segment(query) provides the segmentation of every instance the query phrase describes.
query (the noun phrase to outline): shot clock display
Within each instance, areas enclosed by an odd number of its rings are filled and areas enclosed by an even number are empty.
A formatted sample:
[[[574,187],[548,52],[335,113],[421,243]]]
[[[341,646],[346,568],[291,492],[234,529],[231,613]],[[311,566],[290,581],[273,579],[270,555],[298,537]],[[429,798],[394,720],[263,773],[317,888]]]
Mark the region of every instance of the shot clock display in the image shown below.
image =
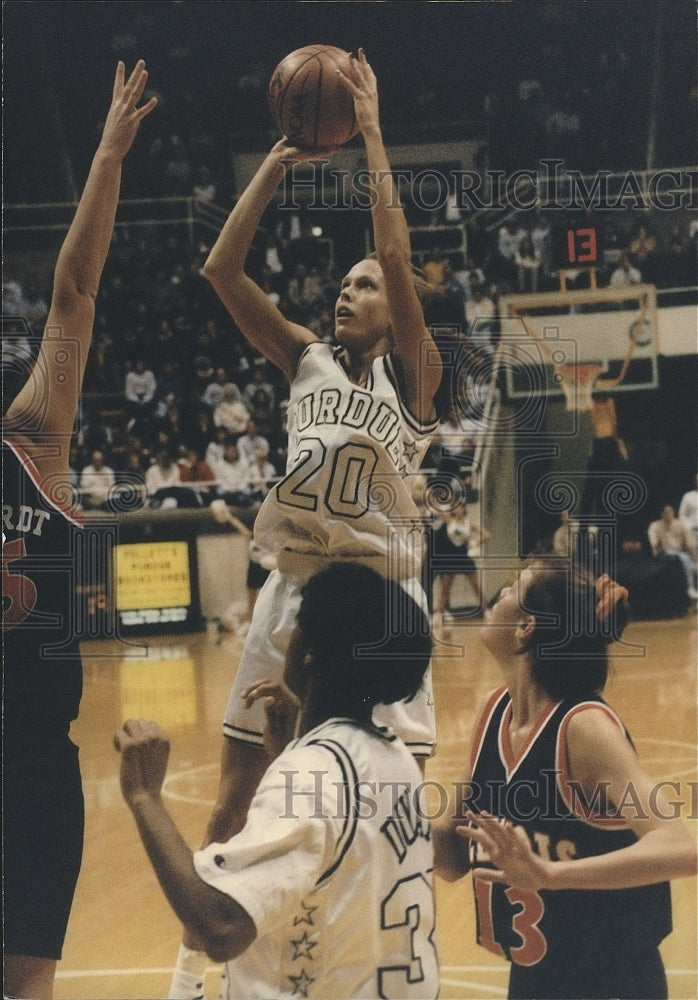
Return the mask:
[[[554,267],[559,270],[597,267],[601,262],[601,253],[600,238],[596,228],[592,225],[578,224],[572,224],[558,228],[553,234],[553,255]]]

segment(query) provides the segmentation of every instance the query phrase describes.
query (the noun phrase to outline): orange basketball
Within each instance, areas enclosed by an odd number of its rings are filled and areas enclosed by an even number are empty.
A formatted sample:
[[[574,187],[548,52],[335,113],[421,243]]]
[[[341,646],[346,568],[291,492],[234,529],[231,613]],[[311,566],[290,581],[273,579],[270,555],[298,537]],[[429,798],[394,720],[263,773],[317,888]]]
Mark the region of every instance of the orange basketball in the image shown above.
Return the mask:
[[[348,74],[352,55],[336,46],[313,44],[293,51],[278,64],[271,77],[268,88],[270,109],[280,130],[287,138],[290,144],[300,148],[321,150],[339,147],[353,137],[358,130],[352,97],[345,89],[337,74],[337,68]]]

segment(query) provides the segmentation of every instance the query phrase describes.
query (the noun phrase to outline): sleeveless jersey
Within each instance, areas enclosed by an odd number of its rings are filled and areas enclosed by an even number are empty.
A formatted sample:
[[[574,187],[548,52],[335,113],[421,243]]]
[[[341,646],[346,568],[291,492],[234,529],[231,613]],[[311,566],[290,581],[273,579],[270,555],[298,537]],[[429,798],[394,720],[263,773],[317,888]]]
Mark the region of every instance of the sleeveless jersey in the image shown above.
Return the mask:
[[[74,514],[61,508],[44,494],[38,471],[29,457],[18,445],[3,441],[3,540],[4,730],[6,735],[30,738],[38,732],[67,733],[71,721],[77,716],[82,690],[82,675],[77,624],[76,581],[77,553],[82,535],[81,523]]]
[[[351,382],[341,362],[342,350],[323,343],[312,343],[303,353],[289,396],[288,459],[286,476],[268,493],[257,516],[254,533],[261,545],[274,551],[285,549],[298,553],[353,559],[379,556],[388,561],[387,573],[396,579],[420,575],[422,524],[411,494],[409,477],[417,472],[439,422],[419,423],[402,403],[391,356],[375,359],[365,389]]]
[[[600,798],[587,801],[582,790],[569,777],[566,748],[566,728],[572,716],[583,710],[602,710],[608,714],[630,739],[620,720],[601,698],[594,697],[581,702],[550,702],[517,760],[507,737],[512,702],[506,689],[494,693],[477,724],[471,783],[467,800],[471,809],[501,816],[524,828],[536,852],[553,860],[569,860],[605,854],[632,844],[638,839],[621,818],[603,809]],[[531,891],[475,879],[473,883],[476,905],[478,942],[498,955],[522,966],[539,966],[542,980],[548,959],[558,964],[566,955],[578,967],[585,963],[620,962],[623,953],[653,949],[671,930],[670,884],[664,883],[620,890],[587,890]],[[492,867],[487,854],[477,845],[471,842],[471,862],[479,867]]]
[[[429,822],[416,807],[421,774],[409,752],[392,734],[363,726],[351,719],[330,719],[289,745],[270,766],[257,789],[244,829],[225,844],[213,844],[193,856],[199,877],[236,900],[253,919],[258,936],[243,954],[228,963],[221,997],[263,1000],[267,998],[392,997],[401,1000],[436,998],[439,990],[439,969],[434,925],[433,846]]]

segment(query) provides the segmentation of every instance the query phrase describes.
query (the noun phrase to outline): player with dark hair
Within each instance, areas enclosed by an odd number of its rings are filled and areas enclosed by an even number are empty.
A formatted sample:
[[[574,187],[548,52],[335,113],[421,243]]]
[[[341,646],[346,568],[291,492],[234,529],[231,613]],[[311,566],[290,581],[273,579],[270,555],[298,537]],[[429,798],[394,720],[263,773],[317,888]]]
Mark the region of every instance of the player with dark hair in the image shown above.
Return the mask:
[[[668,993],[658,945],[672,928],[668,879],[696,874],[696,845],[661,788],[643,771],[623,723],[601,697],[609,668],[608,645],[621,636],[627,617],[627,592],[606,575],[595,581],[586,573],[534,563],[500,596],[481,635],[503,671],[506,685],[489,696],[475,729],[461,803],[435,833],[436,871],[451,881],[472,869],[479,943],[511,963],[508,997],[589,1000],[593,998],[663,998]]]
[[[38,355],[26,381],[8,407],[3,429],[3,615],[4,649],[3,705],[4,991],[10,997],[51,998],[57,962],[60,958],[82,854],[84,808],[77,749],[69,738],[70,725],[78,713],[82,684],[75,592],[81,522],[70,506],[69,448],[92,332],[98,286],[110,245],[120,189],[122,161],[133,143],[140,123],[156,104],[154,97],[138,108],[148,78],[143,61],[139,61],[127,81],[123,62],[117,65],[112,101],[81,199],[57,260],[51,305]]]
[[[296,625],[287,652],[283,681],[260,680],[243,693],[246,704],[262,704],[268,719],[265,743],[272,760],[258,787],[242,830],[223,843],[214,843],[192,855],[160,799],[170,748],[166,737],[156,723],[129,719],[114,738],[121,755],[121,786],[165,894],[189,936],[215,960],[227,962],[221,997],[266,1000],[270,997],[367,997],[436,998],[439,990],[432,879],[433,851],[429,824],[419,812],[417,791],[423,779],[413,756],[395,734],[372,723],[374,705],[417,696],[428,670],[431,648],[428,617],[398,584],[359,564],[334,563],[309,580],[304,587]],[[180,983],[203,996],[203,980]]]

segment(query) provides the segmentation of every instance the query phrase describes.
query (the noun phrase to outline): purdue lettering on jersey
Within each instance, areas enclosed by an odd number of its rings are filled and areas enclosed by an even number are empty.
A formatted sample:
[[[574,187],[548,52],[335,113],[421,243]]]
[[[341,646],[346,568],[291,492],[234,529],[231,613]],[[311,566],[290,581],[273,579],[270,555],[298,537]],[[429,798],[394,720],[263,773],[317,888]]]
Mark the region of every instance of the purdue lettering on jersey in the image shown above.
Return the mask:
[[[422,424],[403,406],[390,357],[375,359],[365,390],[351,382],[341,364],[341,351],[323,343],[313,343],[304,352],[290,393],[287,474],[268,494],[257,517],[254,531],[260,544],[277,552],[282,547],[298,552],[345,557],[388,555],[399,576],[414,576],[421,557],[421,522],[411,495],[409,477],[417,472],[438,422]]]

